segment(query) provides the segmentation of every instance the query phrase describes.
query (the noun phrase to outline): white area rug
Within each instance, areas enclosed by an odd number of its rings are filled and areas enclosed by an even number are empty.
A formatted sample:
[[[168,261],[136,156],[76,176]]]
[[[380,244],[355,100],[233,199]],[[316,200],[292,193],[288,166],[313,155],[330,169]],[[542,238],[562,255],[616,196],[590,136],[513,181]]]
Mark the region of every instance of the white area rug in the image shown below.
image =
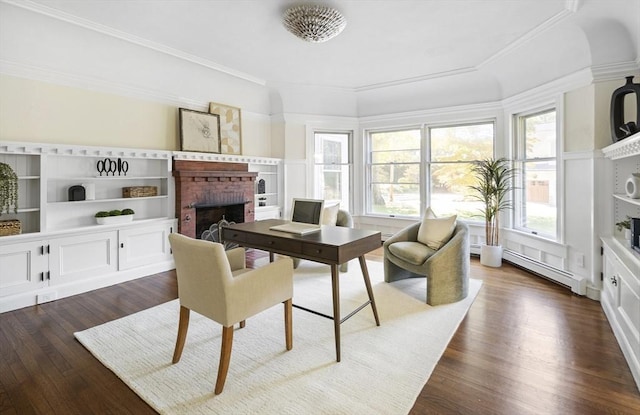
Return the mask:
[[[223,393],[215,397],[213,392],[219,359],[221,326],[195,313],[191,313],[191,321],[184,351],[179,364],[171,365],[178,323],[179,303],[175,300],[75,334],[76,338],[99,360],[118,376],[153,408],[164,414],[402,414],[409,411],[481,287],[481,281],[471,280],[469,297],[457,303],[433,307],[425,303],[425,279],[411,279],[389,284],[383,282],[383,263],[367,262],[382,326],[376,326],[369,306],[342,324],[341,362],[336,362],[332,321],[295,308],[293,317],[294,349],[286,353],[284,336],[283,307],[278,305],[248,320],[246,327],[235,331],[229,372]],[[328,266],[302,261],[295,278],[294,303],[331,315],[331,286]],[[349,265],[349,273],[340,275],[341,315],[346,315],[367,299],[359,264],[353,260]]]

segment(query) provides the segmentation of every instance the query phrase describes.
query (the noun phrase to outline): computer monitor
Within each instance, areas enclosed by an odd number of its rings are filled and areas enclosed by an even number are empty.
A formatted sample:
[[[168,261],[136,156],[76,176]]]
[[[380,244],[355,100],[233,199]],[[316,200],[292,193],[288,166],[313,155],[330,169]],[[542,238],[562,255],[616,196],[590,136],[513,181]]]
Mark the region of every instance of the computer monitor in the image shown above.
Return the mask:
[[[318,225],[320,224],[321,217],[323,209],[324,200],[294,198],[293,201],[291,221],[297,223],[304,223]]]

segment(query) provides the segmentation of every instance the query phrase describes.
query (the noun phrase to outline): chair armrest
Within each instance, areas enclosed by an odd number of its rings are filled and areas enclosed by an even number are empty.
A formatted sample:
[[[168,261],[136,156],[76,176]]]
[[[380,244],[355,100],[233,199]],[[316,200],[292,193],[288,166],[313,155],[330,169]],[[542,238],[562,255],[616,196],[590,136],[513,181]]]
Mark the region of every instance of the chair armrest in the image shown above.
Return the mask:
[[[456,232],[450,240],[425,261],[428,275],[436,275],[442,273],[448,273],[454,275],[462,275],[468,273],[470,259],[469,234],[467,225],[461,224],[456,226]]]
[[[417,239],[418,230],[420,226],[420,222],[409,225],[396,233],[391,237],[386,240],[383,245],[385,248],[389,245],[396,242],[407,241],[415,242]]]
[[[293,297],[293,268],[291,258],[282,258],[263,266],[243,273],[234,277],[226,297],[227,307],[227,319],[228,324],[234,324],[288,299]]]
[[[245,250],[244,248],[235,248],[225,252],[230,266],[231,270],[234,271],[245,268],[246,267]]]

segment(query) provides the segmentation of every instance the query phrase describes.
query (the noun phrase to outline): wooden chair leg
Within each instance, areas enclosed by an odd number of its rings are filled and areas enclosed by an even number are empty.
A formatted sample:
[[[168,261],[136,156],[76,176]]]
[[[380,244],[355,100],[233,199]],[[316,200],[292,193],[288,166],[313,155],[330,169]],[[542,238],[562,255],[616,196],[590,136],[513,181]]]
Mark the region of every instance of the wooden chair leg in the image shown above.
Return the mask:
[[[180,314],[178,332],[177,337],[172,363],[176,363],[180,360],[181,356],[184,346],[189,324],[190,309],[180,305]]]
[[[241,322],[240,320],[239,326],[241,329],[245,327],[246,323],[246,320],[242,320]]]
[[[284,302],[285,330],[286,347],[287,351],[292,349],[292,299],[289,299]]]
[[[222,341],[220,359],[217,378],[215,388],[215,394],[217,395],[222,392],[228,371],[230,360],[231,353],[232,349],[233,335],[234,328],[233,325],[228,327],[223,327],[222,337]]]

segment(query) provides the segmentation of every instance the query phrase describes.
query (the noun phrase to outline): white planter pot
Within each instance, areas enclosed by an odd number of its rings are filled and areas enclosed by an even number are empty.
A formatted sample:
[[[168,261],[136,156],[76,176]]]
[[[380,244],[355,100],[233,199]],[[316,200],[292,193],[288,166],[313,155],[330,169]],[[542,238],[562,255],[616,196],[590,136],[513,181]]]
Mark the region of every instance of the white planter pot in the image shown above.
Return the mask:
[[[116,224],[124,223],[132,221],[134,215],[132,214],[130,215],[111,216],[105,217],[98,217],[96,218],[96,222],[101,225],[105,225]]]
[[[629,229],[624,229],[624,239],[626,240],[630,240],[631,238],[631,230]]]
[[[480,260],[481,264],[486,266],[495,267],[501,267],[502,261],[502,255],[503,251],[502,246],[496,246],[482,245],[481,247]]]

